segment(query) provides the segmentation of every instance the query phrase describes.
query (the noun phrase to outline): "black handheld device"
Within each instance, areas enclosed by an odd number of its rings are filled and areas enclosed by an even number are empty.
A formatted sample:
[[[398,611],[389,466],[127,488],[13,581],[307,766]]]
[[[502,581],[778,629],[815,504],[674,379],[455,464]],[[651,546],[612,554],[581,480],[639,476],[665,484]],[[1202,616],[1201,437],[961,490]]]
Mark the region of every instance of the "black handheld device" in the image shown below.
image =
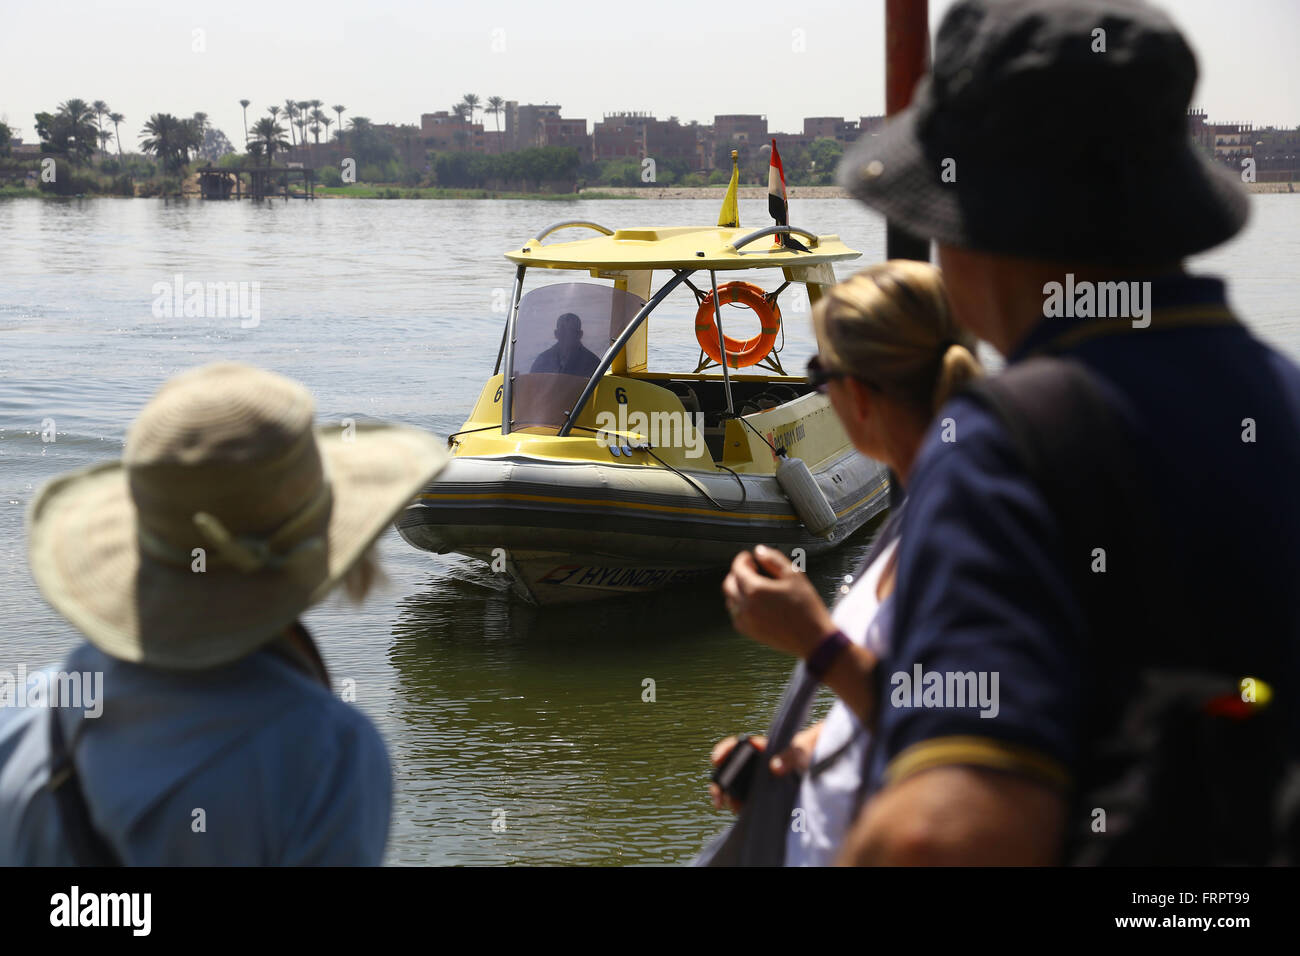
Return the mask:
[[[760,752],[748,735],[741,735],[728,755],[712,774],[712,779],[720,788],[725,795],[741,802],[745,800],[757,766]]]

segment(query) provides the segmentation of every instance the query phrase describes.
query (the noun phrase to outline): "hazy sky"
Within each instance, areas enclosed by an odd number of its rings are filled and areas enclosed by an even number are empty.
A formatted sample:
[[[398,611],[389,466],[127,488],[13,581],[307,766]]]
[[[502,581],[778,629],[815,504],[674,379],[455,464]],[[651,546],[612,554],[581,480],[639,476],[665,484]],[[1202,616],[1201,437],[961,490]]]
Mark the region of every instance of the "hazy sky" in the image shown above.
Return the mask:
[[[420,113],[448,108],[468,92],[528,102],[560,103],[565,116],[598,120],[605,111],[640,110],[708,123],[715,113],[765,113],[773,130],[800,131],[804,115],[858,116],[883,112],[883,0],[651,0],[647,2],[552,0],[493,0],[465,3],[378,0],[113,2],[109,0],[0,1],[0,117],[29,142],[35,140],[33,114],[69,98],[102,99],[127,117],[122,139],[132,145],[150,112],[188,115],[201,110],[237,144],[243,138],[239,98],[251,98],[250,117],[261,116],[269,104],[317,98],[378,122],[418,122]],[[1300,123],[1300,0],[1173,0],[1163,4],[1183,26],[1198,54],[1202,74],[1194,104],[1207,109],[1212,120],[1295,126]],[[952,0],[930,0],[932,31]]]

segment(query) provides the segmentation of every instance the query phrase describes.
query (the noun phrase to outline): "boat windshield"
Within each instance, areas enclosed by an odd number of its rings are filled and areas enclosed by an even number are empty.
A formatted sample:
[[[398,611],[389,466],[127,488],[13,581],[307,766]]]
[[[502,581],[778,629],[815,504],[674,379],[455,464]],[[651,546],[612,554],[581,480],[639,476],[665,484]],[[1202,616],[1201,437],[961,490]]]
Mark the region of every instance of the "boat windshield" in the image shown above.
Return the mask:
[[[596,369],[605,351],[646,304],[640,297],[610,286],[591,283],[563,283],[536,288],[522,297],[516,320],[512,368],[506,373],[513,376],[512,428],[560,427]]]

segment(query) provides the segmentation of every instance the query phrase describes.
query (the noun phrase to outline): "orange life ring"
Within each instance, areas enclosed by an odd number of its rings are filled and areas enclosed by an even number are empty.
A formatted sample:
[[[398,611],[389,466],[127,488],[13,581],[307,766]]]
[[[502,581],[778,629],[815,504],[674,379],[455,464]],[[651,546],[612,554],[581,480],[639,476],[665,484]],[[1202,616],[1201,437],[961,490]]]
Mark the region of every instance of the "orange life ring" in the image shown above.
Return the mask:
[[[724,337],[728,365],[734,369],[754,365],[768,355],[775,344],[781,325],[781,312],[775,301],[769,301],[760,287],[745,282],[733,281],[718,287],[719,303],[734,303],[746,306],[755,312],[760,321],[760,334],[746,340],[737,340],[728,336]],[[696,315],[695,326],[697,341],[704,352],[717,363],[722,363],[712,291],[703,298]]]

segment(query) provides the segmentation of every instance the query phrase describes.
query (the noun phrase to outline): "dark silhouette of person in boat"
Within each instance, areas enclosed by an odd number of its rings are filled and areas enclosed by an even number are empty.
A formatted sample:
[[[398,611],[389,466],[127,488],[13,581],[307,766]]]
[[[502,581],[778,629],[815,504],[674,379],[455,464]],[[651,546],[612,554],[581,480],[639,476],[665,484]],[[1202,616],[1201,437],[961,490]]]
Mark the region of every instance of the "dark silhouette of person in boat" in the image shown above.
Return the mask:
[[[582,325],[579,316],[573,313],[564,313],[557,318],[554,335],[557,341],[555,345],[540,353],[531,365],[530,373],[557,373],[589,377],[599,365],[599,357],[580,343],[583,336]]]

